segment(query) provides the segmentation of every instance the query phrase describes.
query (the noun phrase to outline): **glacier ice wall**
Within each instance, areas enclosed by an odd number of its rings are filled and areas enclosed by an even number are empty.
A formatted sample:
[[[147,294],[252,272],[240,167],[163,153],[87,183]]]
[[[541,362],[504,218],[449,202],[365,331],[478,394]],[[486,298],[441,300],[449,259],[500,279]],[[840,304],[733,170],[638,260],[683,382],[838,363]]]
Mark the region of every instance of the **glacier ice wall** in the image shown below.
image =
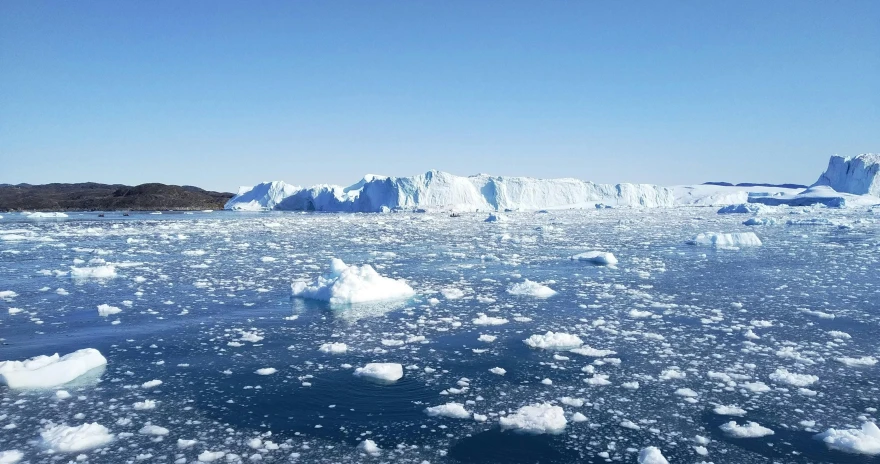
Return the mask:
[[[862,195],[867,194],[880,197],[880,154],[862,154],[855,157],[844,157],[836,155],[832,156],[827,169],[819,178],[813,186],[830,186],[834,191]]]
[[[262,183],[250,189],[243,189],[226,204],[226,209],[243,210],[277,210],[377,212],[389,209],[445,209],[465,211],[533,210],[571,208],[591,208],[600,202],[607,205],[641,207],[662,207],[673,206],[673,194],[671,189],[648,184],[599,184],[573,179],[539,179],[524,177],[496,177],[482,174],[468,177],[458,176],[439,171],[430,171],[424,174],[410,177],[387,177],[370,175],[348,188],[330,185],[321,185],[305,188],[294,187],[282,182]]]

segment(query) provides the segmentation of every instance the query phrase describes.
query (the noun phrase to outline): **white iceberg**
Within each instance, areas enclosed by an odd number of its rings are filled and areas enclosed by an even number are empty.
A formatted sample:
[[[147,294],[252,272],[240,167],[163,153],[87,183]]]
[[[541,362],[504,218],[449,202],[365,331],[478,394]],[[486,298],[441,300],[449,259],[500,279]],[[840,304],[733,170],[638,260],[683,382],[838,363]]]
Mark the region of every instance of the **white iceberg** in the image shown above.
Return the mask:
[[[76,427],[61,425],[57,425],[49,424],[41,433],[42,444],[48,449],[52,451],[66,453],[82,451],[103,446],[113,441],[114,437],[107,428],[97,423],[87,423]]]
[[[831,157],[826,171],[819,178],[813,186],[827,186],[838,192],[848,193],[858,195],[871,195],[880,197],[880,154],[862,154],[855,157],[844,157],[836,155]]]
[[[100,266],[80,268],[72,266],[70,268],[70,274],[72,278],[79,279],[87,279],[91,278],[98,279],[104,279],[115,278],[117,275],[115,266],[109,265],[103,265],[105,266]]]
[[[527,279],[520,283],[515,283],[508,287],[507,292],[512,295],[521,296],[530,296],[538,298],[548,298],[556,294],[557,292],[546,286],[536,282]]]
[[[761,240],[752,232],[728,233],[718,233],[711,232],[699,234],[689,241],[690,244],[705,246],[710,246],[728,248],[755,247],[762,246]]]
[[[762,426],[755,422],[748,422],[744,425],[738,425],[734,420],[721,425],[719,428],[728,435],[735,438],[758,438],[775,434],[773,430]]]
[[[610,252],[594,251],[589,251],[572,256],[571,259],[574,260],[589,262],[599,265],[605,265],[612,266],[617,264],[618,262],[617,258]]]
[[[340,305],[387,300],[404,299],[410,297],[416,293],[404,280],[384,277],[377,273],[371,265],[355,266],[350,266],[335,258],[331,260],[329,273],[310,283],[299,281],[293,283],[291,287],[293,296],[298,297],[326,301],[333,305]]]
[[[354,372],[355,376],[381,382],[391,383],[403,378],[403,368],[401,364],[393,363],[369,363],[362,367],[357,368]]]
[[[527,345],[533,348],[553,350],[569,350],[574,349],[583,345],[583,341],[578,336],[565,333],[548,331],[544,334],[535,334],[522,341]]]
[[[532,434],[558,434],[563,432],[566,428],[567,422],[562,408],[548,403],[536,404],[521,407],[513,414],[499,418],[499,423],[503,429],[510,429],[518,432]]]
[[[824,432],[816,435],[815,438],[824,441],[829,448],[853,454],[874,455],[880,455],[880,430],[874,422],[865,422],[860,429],[837,429],[831,428]]]
[[[426,408],[425,412],[428,416],[435,417],[445,417],[457,419],[467,419],[471,417],[471,412],[466,410],[463,404],[454,402],[450,402],[445,404]]]
[[[57,218],[67,218],[68,216],[67,214],[60,212],[35,212],[31,213],[24,214],[29,219],[36,219]]]
[[[638,459],[638,464],[669,464],[668,460],[664,457],[660,449],[653,446],[648,447],[644,448],[639,452]]]
[[[60,357],[57,353],[51,356],[38,356],[22,361],[6,361],[0,362],[0,384],[4,384],[13,389],[34,389],[55,387],[72,381],[85,374],[92,369],[106,365],[107,360],[97,349],[85,348]]]

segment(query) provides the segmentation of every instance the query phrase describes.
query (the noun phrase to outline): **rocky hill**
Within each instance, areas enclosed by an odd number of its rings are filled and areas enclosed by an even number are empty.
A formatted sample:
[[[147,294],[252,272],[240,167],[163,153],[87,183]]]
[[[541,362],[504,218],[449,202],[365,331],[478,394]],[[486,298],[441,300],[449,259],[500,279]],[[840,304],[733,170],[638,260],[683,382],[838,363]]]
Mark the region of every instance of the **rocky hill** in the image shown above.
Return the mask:
[[[0,184],[0,211],[103,211],[126,210],[140,211],[167,210],[191,210],[222,209],[225,203],[233,197],[232,193],[213,192],[190,186],[180,186],[151,183],[134,186],[115,184],[83,183],[68,184],[55,183],[40,185],[20,184],[16,185]]]

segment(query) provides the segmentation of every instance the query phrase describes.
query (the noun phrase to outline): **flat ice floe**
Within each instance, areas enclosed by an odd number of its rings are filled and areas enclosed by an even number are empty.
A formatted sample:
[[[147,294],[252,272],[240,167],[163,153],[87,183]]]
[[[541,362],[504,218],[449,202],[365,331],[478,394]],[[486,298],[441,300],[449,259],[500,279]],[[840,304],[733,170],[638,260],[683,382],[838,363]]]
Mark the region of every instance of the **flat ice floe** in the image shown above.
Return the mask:
[[[799,387],[805,387],[811,385],[819,381],[819,377],[814,375],[793,373],[781,368],[769,375],[770,379],[777,382]]]
[[[761,240],[752,232],[728,233],[719,233],[710,232],[699,234],[688,242],[695,245],[712,246],[722,248],[732,248],[753,247],[762,246]]]
[[[104,279],[115,278],[117,274],[115,266],[109,265],[102,265],[104,266],[86,267],[83,268],[71,266],[70,269],[70,274],[73,279]]]
[[[330,271],[324,276],[320,277],[311,284],[301,281],[294,282],[291,287],[293,296],[324,301],[337,305],[344,305],[358,303],[409,298],[415,294],[413,288],[408,285],[405,280],[382,277],[371,265],[355,266],[346,265],[342,260],[334,258],[330,264]]]
[[[734,420],[721,425],[719,428],[728,435],[735,438],[757,438],[772,435],[776,432],[772,430],[762,426],[756,422],[749,421],[744,425],[738,425]]]
[[[363,367],[359,367],[354,371],[354,375],[376,381],[385,382],[395,382],[403,377],[403,367],[401,364],[393,363],[368,363]]]
[[[599,265],[615,266],[618,262],[617,258],[611,252],[593,251],[589,251],[572,256],[571,259],[581,261],[588,262]]]
[[[522,341],[527,345],[533,348],[553,350],[567,350],[574,349],[583,345],[583,341],[578,336],[565,333],[548,331],[544,334],[535,334]]]
[[[328,354],[343,354],[347,352],[348,346],[344,343],[325,343],[320,346],[319,349],[320,352]]]
[[[822,433],[815,436],[815,438],[824,441],[829,448],[848,453],[870,455],[880,455],[880,430],[874,422],[864,422],[861,428],[857,429],[836,429],[832,428]]]
[[[24,457],[24,453],[18,450],[9,450],[5,451],[0,451],[0,464],[15,464],[19,462]]]
[[[499,423],[502,429],[508,429],[523,433],[534,434],[559,434],[565,431],[567,423],[563,408],[547,403],[540,403],[521,407],[515,413],[499,418]]]
[[[660,449],[654,446],[650,446],[642,449],[639,453],[638,458],[638,464],[669,464],[668,460],[664,457]]]
[[[0,384],[4,384],[13,389],[34,389],[55,387],[72,381],[93,369],[106,365],[107,361],[99,351],[90,347],[73,352],[61,357],[57,353],[50,356],[41,355],[22,361],[6,361],[0,362]]]
[[[530,296],[538,298],[547,298],[557,294],[557,292],[546,286],[536,282],[526,279],[525,281],[513,284],[507,289],[508,294],[519,296]]]
[[[78,426],[56,425],[50,423],[40,434],[44,446],[51,451],[68,453],[69,452],[77,452],[100,447],[110,443],[114,440],[114,436],[107,428],[100,424],[96,423],[88,423]]]

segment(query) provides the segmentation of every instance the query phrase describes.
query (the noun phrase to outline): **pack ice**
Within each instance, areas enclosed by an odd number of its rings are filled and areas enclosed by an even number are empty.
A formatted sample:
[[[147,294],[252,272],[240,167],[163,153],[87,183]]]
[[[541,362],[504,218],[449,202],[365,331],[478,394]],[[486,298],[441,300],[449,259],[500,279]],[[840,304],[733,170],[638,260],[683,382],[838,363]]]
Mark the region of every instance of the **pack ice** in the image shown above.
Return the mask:
[[[85,348],[61,357],[56,353],[50,356],[38,356],[22,361],[6,361],[0,362],[0,384],[4,384],[13,389],[26,389],[49,388],[64,384],[72,381],[95,368],[106,365],[107,361],[97,349]]]

